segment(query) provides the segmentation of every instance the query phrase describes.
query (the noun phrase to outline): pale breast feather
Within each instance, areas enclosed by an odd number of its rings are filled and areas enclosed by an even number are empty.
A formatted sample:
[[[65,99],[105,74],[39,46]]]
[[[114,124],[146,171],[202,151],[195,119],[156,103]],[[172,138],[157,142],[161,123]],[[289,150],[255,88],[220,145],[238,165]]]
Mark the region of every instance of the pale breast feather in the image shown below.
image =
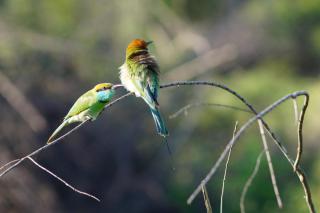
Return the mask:
[[[121,82],[128,91],[135,93],[136,96],[139,97],[141,96],[140,92],[138,90],[134,84],[133,85],[133,80],[129,73],[128,67],[127,66],[125,62],[120,68],[120,78]]]

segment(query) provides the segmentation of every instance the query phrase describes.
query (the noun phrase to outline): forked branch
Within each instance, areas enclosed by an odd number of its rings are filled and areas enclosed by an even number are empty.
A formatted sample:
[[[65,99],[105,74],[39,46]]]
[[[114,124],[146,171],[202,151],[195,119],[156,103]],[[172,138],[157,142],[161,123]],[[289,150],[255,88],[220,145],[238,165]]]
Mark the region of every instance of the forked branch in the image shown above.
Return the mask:
[[[303,186],[305,193],[307,202],[310,212],[315,212],[311,194],[305,175],[299,165],[301,157],[302,151],[302,131],[304,115],[308,105],[309,97],[307,92],[301,91],[287,95],[270,106],[260,113],[259,113],[240,95],[236,92],[225,85],[213,82],[203,81],[183,81],[179,82],[175,82],[167,84],[161,85],[160,88],[178,87],[185,85],[199,85],[206,86],[217,87],[226,91],[234,95],[248,107],[256,116],[249,120],[239,131],[235,136],[235,138],[230,141],[225,149],[220,156],[218,160],[211,170],[208,175],[204,180],[206,184],[221,163],[230,148],[239,138],[242,133],[255,121],[259,119],[262,123],[274,141],[290,163],[293,167],[296,174],[298,175],[299,179]],[[290,98],[294,99],[299,96],[304,96],[306,97],[304,105],[300,116],[298,132],[299,133],[298,144],[298,151],[295,162],[290,158],[286,150],[282,145],[275,135],[271,130],[267,123],[263,120],[263,116],[271,111],[276,107],[286,100]],[[1,173],[0,172],[0,177],[1,177],[17,166],[22,162],[27,159],[35,155],[60,141],[65,137],[75,131],[87,122],[83,122],[62,136],[55,140],[51,143],[43,146],[31,153],[24,157],[17,160],[14,164],[10,166]],[[127,93],[109,104],[104,108],[108,108],[117,102],[131,95],[131,93]],[[188,200],[189,205],[194,198],[201,190],[201,184],[195,191]]]
[[[207,191],[206,186],[203,182],[201,185],[201,187],[203,196],[205,205],[207,212],[208,213],[212,213],[212,209],[209,196]]]
[[[283,205],[282,202],[276,181],[276,178],[273,167],[269,150],[266,140],[264,128],[262,123],[261,120],[258,120],[259,127],[261,136],[262,137],[262,141],[266,155],[268,161],[268,165],[272,182],[272,183],[279,208],[282,208]],[[204,102],[200,102],[198,103],[193,103],[182,107],[174,113],[168,117],[171,118],[175,118],[182,114],[182,113],[187,114],[188,111],[193,108],[198,107],[207,107],[205,106],[220,107],[227,108],[240,111],[252,113],[251,111],[233,106],[228,105],[211,103]],[[231,149],[230,150],[227,159],[227,163],[226,163],[224,175],[220,202],[220,212],[222,212],[223,206],[223,197],[225,178]],[[294,100],[294,105],[296,122],[298,123],[298,110],[296,102],[296,99],[292,99]],[[243,207],[244,209],[244,204],[242,204]]]
[[[300,91],[293,93],[283,97],[252,118],[246,123],[242,126],[235,136],[227,145],[224,150],[221,154],[216,162],[207,175],[203,180],[205,184],[209,181],[220,165],[223,160],[226,156],[230,147],[234,145],[234,144],[240,137],[243,132],[256,121],[258,120],[258,119],[262,121],[262,117],[269,113],[270,112],[275,108],[287,100],[291,98],[295,98],[299,96],[305,96],[307,93],[304,91]],[[311,192],[304,174],[302,170],[298,164],[297,168],[296,173],[303,187],[305,194],[307,204],[310,212],[315,212],[314,204],[313,204]],[[189,205],[193,201],[196,196],[201,190],[201,185],[198,185],[198,186],[195,191],[191,194],[187,202]],[[293,166],[293,162],[289,157],[291,165]]]
[[[261,136],[264,149],[266,156],[271,178],[272,184],[276,198],[279,209],[283,207],[282,199],[281,199],[278,187],[274,170],[269,149],[267,142],[263,125],[261,121],[262,120],[258,120],[259,129]]]
[[[27,155],[19,159],[14,160],[6,164],[12,164],[11,166],[10,166],[2,172],[0,174],[0,178],[6,174],[14,168],[20,164],[27,159],[43,151],[49,147],[57,143],[67,136],[69,135],[78,129],[88,121],[88,120],[81,123],[60,137],[56,139],[50,143],[43,146],[34,151]],[[12,163],[12,162],[16,162],[13,164]]]
[[[90,120],[85,120],[87,121],[82,122],[60,137],[56,139],[50,143],[45,145],[41,147],[29,154],[19,159],[15,159],[15,160],[9,162],[3,166],[2,166],[0,170],[8,165],[12,164],[14,164],[10,166],[2,172],[0,174],[0,178],[7,173],[24,161],[28,158],[33,156],[43,151],[53,145],[57,143],[78,129]],[[105,109],[110,107],[116,103],[131,95],[133,93],[128,93],[116,99],[105,106]]]
[[[60,177],[55,174],[41,165],[32,158],[30,157],[28,157],[29,160],[38,167],[55,178],[56,179],[63,183],[63,184],[77,193],[88,197],[93,199],[99,202],[100,202],[100,199],[99,199],[95,196],[86,192],[79,190],[68,183]]]

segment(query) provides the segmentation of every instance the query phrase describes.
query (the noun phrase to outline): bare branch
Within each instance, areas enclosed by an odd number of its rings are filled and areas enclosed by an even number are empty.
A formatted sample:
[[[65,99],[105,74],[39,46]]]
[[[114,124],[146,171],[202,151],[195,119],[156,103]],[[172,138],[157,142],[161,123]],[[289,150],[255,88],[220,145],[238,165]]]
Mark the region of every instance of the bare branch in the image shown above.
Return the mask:
[[[0,168],[0,171],[6,167],[10,165],[12,165],[6,169],[2,172],[0,174],[0,178],[6,174],[17,166],[25,160],[28,159],[34,163],[37,166],[57,179],[63,183],[74,191],[78,193],[92,198],[100,202],[100,200],[96,197],[88,193],[79,190],[69,184],[61,178],[42,166],[34,160],[31,157],[43,151],[49,147],[57,143],[78,129],[87,122],[90,120],[86,120],[73,128],[69,131],[60,137],[56,139],[50,143],[43,146],[22,158],[11,161],[4,165]],[[128,93],[124,95],[106,105],[105,108],[110,107],[117,102],[132,94],[133,93]]]
[[[81,123],[60,137],[56,139],[50,143],[45,145],[41,147],[29,154],[24,157],[23,157],[19,159],[13,161],[17,161],[15,163],[6,169],[2,172],[0,174],[0,178],[17,166],[21,163],[28,158],[33,156],[48,148],[48,147],[53,145],[57,143],[75,131],[87,122],[88,120]]]
[[[309,210],[309,212],[314,213],[316,212],[316,210],[313,203],[312,196],[309,185],[307,181],[306,176],[303,170],[302,170],[299,165],[296,170],[296,173],[299,178],[300,181],[303,186],[304,194],[305,192],[305,197]]]
[[[252,123],[259,119],[262,120],[262,117],[270,112],[275,108],[284,102],[288,99],[293,98],[295,98],[299,96],[303,96],[307,94],[307,92],[303,91],[297,91],[297,92],[290,94],[287,95],[277,101],[265,109],[257,115],[244,124],[235,136],[227,145],[216,162],[207,175],[203,180],[206,184],[209,181],[220,165],[223,160],[226,156],[231,146],[239,139],[241,135],[248,127],[252,125]],[[296,172],[304,189],[306,199],[310,212],[315,212],[315,209],[313,203],[310,189],[307,182],[304,174],[298,165]],[[191,194],[187,202],[189,205],[193,201],[196,196],[201,190],[201,185],[198,185],[198,186],[195,191]],[[290,161],[292,166],[293,165],[292,161]]]
[[[231,89],[225,85],[219,83],[206,81],[176,81],[178,82],[174,82],[166,84],[160,86],[160,88],[176,87],[185,86],[196,85],[201,86],[205,86],[216,87],[226,91],[230,93],[236,97],[250,109],[253,113],[257,115],[258,113],[251,104],[250,104],[246,101],[244,97],[243,97],[235,91]],[[288,154],[286,149],[285,148],[280,142],[278,138],[276,136],[271,130],[268,124],[262,119],[261,119],[263,123],[264,126],[272,138],[275,143],[276,143],[278,147],[285,156],[290,163],[292,160]]]
[[[33,158],[29,157],[28,158],[29,160],[38,167],[52,176],[56,179],[63,183],[63,184],[71,189],[77,193],[82,194],[80,195],[84,195],[93,199],[99,202],[100,202],[100,199],[99,199],[93,195],[90,194],[77,189],[58,176],[35,161]]]
[[[223,104],[211,103],[201,102],[197,102],[199,103],[194,103],[184,106],[174,113],[170,115],[169,114],[169,119],[173,119],[177,117],[183,113],[187,113],[189,109],[199,107],[208,106],[212,106],[226,108],[232,109],[245,112],[251,113],[251,111],[243,108],[241,108],[234,106],[227,105]]]
[[[299,91],[288,95],[279,100],[270,106],[260,113],[259,113],[240,95],[236,92],[225,85],[213,82],[201,81],[182,81],[180,82],[175,82],[159,86],[161,87],[159,88],[177,87],[184,85],[201,85],[206,86],[217,87],[226,91],[234,95],[246,105],[256,116],[250,119],[239,131],[235,136],[235,138],[230,141],[225,149],[221,154],[215,165],[214,165],[205,179],[204,179],[206,184],[219,166],[226,155],[231,146],[238,140],[240,136],[252,123],[258,119],[261,120],[264,126],[272,138],[273,140],[292,166],[294,167],[294,163],[288,154],[286,150],[282,145],[275,135],[271,130],[267,123],[262,119],[263,116],[271,111],[276,107],[289,98],[295,98],[302,95],[306,97],[304,106],[300,117],[299,128],[299,147],[301,148],[297,155],[296,162],[296,167],[295,172],[299,178],[304,190],[306,199],[310,212],[315,212],[310,189],[303,170],[299,167],[299,162],[302,152],[302,130],[304,115],[307,108],[309,97],[307,92],[303,91]],[[1,177],[8,172],[14,168],[27,158],[28,158],[44,150],[50,146],[56,143],[65,137],[70,134],[81,126],[87,122],[83,122],[62,136],[51,143],[41,147],[28,155],[20,159],[0,174],[0,178]],[[190,197],[189,196],[188,203],[190,204],[194,198],[201,190],[201,186],[200,185]],[[105,107],[106,108],[132,94],[128,93],[123,96],[119,98]]]
[[[184,106],[174,113],[169,116],[170,120],[171,119],[175,118],[184,113],[185,114],[187,114],[188,110],[191,108],[207,106],[214,106],[228,108],[245,112],[247,112],[252,113],[250,112],[252,111],[241,108],[233,106],[221,104],[209,103],[204,102],[200,102],[198,103],[194,103]],[[224,175],[220,202],[220,212],[223,212],[223,202],[224,188],[226,176],[227,169],[231,151],[232,150],[232,146],[229,151],[229,152],[226,163]],[[276,191],[277,192],[276,195],[279,207],[281,208],[282,206],[281,198],[280,198],[277,186],[275,180],[274,172],[271,173],[275,192]],[[270,171],[273,170],[272,164],[269,163],[273,163],[272,162],[268,160]],[[268,149],[267,150],[270,158],[270,155]],[[236,131],[236,126],[235,129]]]
[[[14,159],[16,160],[13,160],[0,167],[0,171],[6,167],[20,160],[18,159]]]
[[[232,145],[229,150],[228,156],[226,162],[224,173],[222,187],[220,199],[220,213],[224,212],[223,211],[223,201],[224,191],[226,176],[227,171],[228,167],[228,165],[232,149]],[[239,121],[236,121],[233,133],[233,137],[232,137],[233,139],[235,135],[237,130],[238,122]]]
[[[233,90],[226,86],[215,82],[201,81],[179,81],[177,82],[170,83],[159,86],[161,87],[159,88],[177,87],[185,85],[195,85],[206,86],[217,87],[226,91],[234,95],[248,107],[254,114],[258,115],[257,111],[253,107],[253,106],[246,101],[243,97]],[[298,164],[295,172],[299,179],[303,187],[307,204],[310,212],[316,212],[313,204],[311,192],[306,178],[305,174]],[[290,164],[294,167],[294,161],[290,157],[284,146],[280,142],[276,136],[271,130],[267,123],[266,123],[261,116],[259,119],[261,120],[264,126],[271,137]],[[308,93],[304,91],[300,91],[298,95],[297,93],[290,94],[290,98],[295,98],[302,95],[308,98],[306,98],[302,113],[300,118],[304,119],[304,114],[307,108],[307,105],[309,97]],[[299,130],[300,134],[299,141],[302,139],[302,128],[303,124],[302,119],[299,125]],[[190,196],[187,202],[190,204],[194,198]],[[199,192],[197,188],[197,192],[194,196]],[[216,162],[219,164],[222,162]]]
[[[204,199],[205,204],[207,212],[208,213],[212,213],[212,208],[211,206],[209,197],[207,191],[205,184],[205,183],[202,182],[201,187]]]
[[[256,175],[259,169],[262,156],[263,156],[264,151],[262,151],[259,155],[256,162],[255,167],[252,173],[245,184],[241,194],[240,201],[240,207],[241,213],[245,213],[245,205],[244,203],[247,192],[252,183],[252,182]]]
[[[296,173],[297,168],[300,164],[303,148],[303,134],[302,132],[304,119],[305,113],[307,109],[309,101],[309,96],[310,95],[306,94],[303,96],[305,97],[303,106],[301,111],[299,120],[298,121],[298,142],[297,153],[293,168]],[[293,98],[294,100],[296,99],[294,98]]]
[[[261,121],[262,120],[258,120],[259,128],[262,139],[263,144],[265,153],[266,155],[268,165],[270,173],[270,175],[274,191],[279,208],[282,208],[283,206],[282,200],[280,196],[279,190],[277,184],[274,170],[272,162],[271,157],[268,146],[267,142],[263,125]]]
[[[17,166],[22,162],[28,158],[33,156],[48,148],[48,147],[53,145],[55,144],[78,129],[87,122],[88,122],[88,120],[81,123],[60,137],[56,139],[50,143],[45,145],[41,147],[29,154],[24,157],[12,161],[6,164],[6,165],[11,164],[14,162],[16,162],[11,166],[9,167],[1,173],[0,174],[0,178],[11,170]],[[106,105],[105,108],[111,107],[112,105],[121,100],[122,100],[133,93],[128,93],[124,95]]]
[[[111,106],[127,97],[132,95],[134,93],[127,93],[114,100],[105,106],[104,109],[111,107]]]

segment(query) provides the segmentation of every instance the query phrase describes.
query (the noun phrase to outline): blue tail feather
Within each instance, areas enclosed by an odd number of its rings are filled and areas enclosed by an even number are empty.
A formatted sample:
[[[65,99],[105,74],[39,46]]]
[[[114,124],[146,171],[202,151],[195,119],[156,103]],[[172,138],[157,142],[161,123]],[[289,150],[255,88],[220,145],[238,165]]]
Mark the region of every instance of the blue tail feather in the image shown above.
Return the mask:
[[[156,108],[150,108],[151,110],[152,115],[154,119],[156,127],[158,134],[160,134],[162,136],[168,136],[168,132],[161,115],[158,109]]]

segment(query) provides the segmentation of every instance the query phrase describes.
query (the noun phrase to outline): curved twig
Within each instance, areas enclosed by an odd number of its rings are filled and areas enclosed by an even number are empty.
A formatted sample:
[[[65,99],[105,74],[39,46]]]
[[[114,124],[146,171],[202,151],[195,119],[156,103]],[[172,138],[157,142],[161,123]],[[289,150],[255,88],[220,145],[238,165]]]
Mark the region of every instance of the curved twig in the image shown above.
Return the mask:
[[[241,213],[245,213],[245,207],[244,203],[247,192],[252,183],[252,182],[256,175],[259,169],[262,156],[263,156],[264,151],[262,151],[259,155],[256,161],[256,163],[254,169],[252,173],[245,184],[241,194],[240,201],[240,207]]]
[[[251,104],[250,104],[240,95],[236,92],[225,85],[213,82],[203,81],[180,81],[161,85],[160,88],[178,87],[185,85],[195,85],[217,87],[226,91],[234,95],[248,107],[254,114],[258,114]],[[305,174],[299,164],[300,159],[297,153],[298,165],[297,163],[296,167],[295,172],[299,178],[300,181],[303,187],[306,199],[310,212],[316,212],[314,207],[310,190]],[[261,118],[259,118],[262,122],[265,128],[275,143],[291,165],[294,169],[294,161],[290,157],[286,149],[280,142],[276,136],[271,130],[267,123]],[[303,96],[308,97],[303,108],[300,118],[304,118],[304,115],[307,108],[308,100],[309,96],[307,92],[303,92]],[[299,128],[299,136],[302,131],[303,122],[300,121]],[[299,147],[301,148],[302,143],[301,142],[302,137],[298,138]],[[295,99],[298,96],[291,94],[291,98]]]
[[[269,150],[265,135],[264,128],[262,123],[261,120],[258,120],[259,127],[263,145],[266,152],[266,155],[271,179],[274,192],[279,208],[283,207],[282,199],[281,199],[276,179],[275,173],[273,167]],[[221,106],[227,108],[231,108],[237,110],[239,109],[246,112],[252,113],[251,111],[244,109],[227,105],[218,104],[214,104],[203,102],[198,102],[200,103],[189,104],[181,108],[176,112],[169,116],[169,118],[174,118],[178,116],[183,113],[187,113],[189,109],[193,107],[214,106]],[[225,168],[225,174],[224,172],[223,182],[220,201],[220,212],[222,212],[223,208],[223,203],[224,185],[226,172],[230,155],[231,148],[228,155],[227,162]],[[294,108],[296,121],[298,124],[298,111],[296,99],[292,99],[294,100]]]
[[[14,163],[18,161],[19,161],[19,159],[15,159],[15,160],[9,162],[0,167],[0,171],[9,165]]]
[[[33,156],[48,148],[48,147],[53,145],[57,143],[70,134],[75,131],[83,125],[90,120],[86,120],[75,127],[60,137],[50,143],[43,146],[33,152],[22,158],[18,159],[16,159],[7,163],[0,168],[0,171],[9,165],[14,164],[6,169],[1,173],[0,174],[0,178],[4,175],[6,174],[20,164],[25,160],[28,159],[37,166],[63,183],[77,193],[87,196],[99,202],[101,201],[96,197],[95,196],[77,189],[69,184],[61,178],[35,161],[32,157]],[[111,102],[107,105],[104,107],[106,108],[110,107],[117,102],[132,94],[133,93],[128,93]]]
[[[242,132],[256,120],[259,119],[261,120],[264,126],[272,138],[291,165],[295,168],[294,170],[303,186],[306,197],[306,199],[310,212],[315,212],[315,209],[313,205],[312,198],[309,186],[304,173],[299,164],[302,152],[302,131],[304,115],[307,108],[309,98],[308,93],[302,91],[291,94],[281,99],[260,113],[257,112],[243,97],[233,90],[222,84],[217,83],[213,82],[203,81],[181,81],[162,85],[161,84],[160,88],[177,87],[184,85],[203,85],[208,86],[217,87],[226,91],[234,95],[246,105],[256,116],[248,121],[240,130],[237,134],[234,139],[230,141],[228,145],[212,169],[209,174],[211,174],[207,181],[208,181],[216,169],[224,158],[227,152],[230,147],[230,143],[233,144],[238,139]],[[290,157],[285,149],[272,131],[268,125],[261,117],[266,114],[281,103],[289,98],[295,98],[302,95],[307,97],[300,117],[299,128],[298,133],[299,131],[299,144],[298,151],[295,163],[293,161]],[[32,156],[44,150],[50,146],[56,143],[65,137],[70,134],[81,126],[87,122],[83,122],[59,138],[55,140],[51,143],[41,147],[28,155],[20,159],[14,164],[1,173],[0,176],[1,177],[12,169],[14,168],[27,158]],[[128,93],[123,96],[117,99],[105,107],[106,108],[132,94]],[[188,200],[188,203],[191,203],[194,198],[198,193],[198,187],[195,192],[191,196]]]
[[[75,127],[73,128],[69,131],[60,137],[56,139],[50,143],[45,145],[41,147],[29,154],[24,157],[21,158],[17,160],[18,159],[14,160],[14,161],[18,161],[12,165],[10,166],[2,172],[0,174],[0,178],[7,173],[17,166],[25,160],[35,155],[48,148],[48,147],[53,145],[57,143],[67,136],[71,134],[71,133],[75,131],[87,122],[89,120],[86,120]],[[8,163],[12,163],[12,161]]]
[[[297,169],[297,168],[300,164],[303,148],[303,132],[302,134],[303,125],[305,114],[306,111],[308,106],[309,100],[309,94],[305,93],[304,96],[305,97],[303,106],[301,110],[300,116],[298,122],[298,144],[296,158],[293,166],[294,170],[295,173]],[[295,99],[294,97],[293,99]]]
[[[213,103],[199,102],[198,103],[194,103],[186,105],[182,107],[174,113],[170,115],[169,114],[169,119],[173,119],[177,117],[183,113],[185,113],[191,108],[206,106],[214,106],[226,108],[232,109],[245,112],[251,113],[251,111],[243,108],[241,108],[234,106],[222,104]]]
[[[220,213],[224,212],[223,211],[223,200],[225,184],[226,176],[229,162],[232,149],[232,145],[229,150],[229,151],[226,162],[225,167],[223,178],[221,193],[220,200]],[[235,135],[237,130],[238,125],[238,121],[236,121],[234,129],[232,138],[234,138]]]
[[[203,179],[204,183],[207,183],[211,178],[218,168],[223,160],[226,156],[230,148],[240,137],[243,132],[256,121],[259,120],[257,119],[262,120],[262,117],[270,112],[279,105],[281,104],[288,99],[292,98],[296,98],[296,97],[305,95],[308,93],[304,91],[297,91],[297,92],[287,95],[277,101],[252,118],[242,126],[235,136],[227,145],[224,150],[221,154],[218,159],[209,172],[205,178]],[[296,172],[304,189],[307,204],[310,212],[315,212],[315,209],[313,204],[311,192],[307,182],[306,179],[304,172],[302,170],[298,164],[298,166]],[[187,201],[188,204],[192,204],[191,203],[199,192],[201,191],[201,183],[190,196]],[[290,161],[292,166],[293,165],[293,161]]]
[[[225,85],[218,83],[214,82],[202,81],[179,81],[175,82],[162,85],[159,87],[162,88],[177,87],[185,85],[192,85],[207,86],[216,87],[224,90],[234,95],[235,96],[249,108],[253,113],[257,115],[258,113],[251,104],[250,104],[239,94]],[[285,148],[280,142],[276,136],[271,130],[268,124],[262,119],[261,119],[264,126],[268,132],[283,154],[284,154],[288,161],[292,161],[292,160],[288,154],[287,150]]]
[[[86,120],[75,127],[63,135],[53,141],[52,142],[41,147],[29,154],[19,159],[15,159],[15,160],[9,162],[3,166],[2,165],[1,169],[5,167],[5,166],[13,163],[14,161],[15,163],[9,167],[1,173],[0,174],[0,178],[28,158],[33,156],[37,154],[51,146],[57,143],[63,139],[70,134],[78,129],[87,122],[89,121],[87,120]],[[105,106],[105,109],[112,106],[113,105],[117,102],[122,100],[127,97],[131,95],[133,93],[128,93],[116,99]]]
[[[57,179],[65,185],[77,193],[78,193],[82,195],[89,197],[99,202],[100,202],[100,199],[99,199],[95,196],[85,192],[77,189],[58,176],[52,172],[41,165],[32,158],[30,157],[28,157],[29,160],[38,167],[52,176]]]
[[[112,106],[116,103],[122,100],[127,97],[132,95],[134,93],[127,93],[114,100],[105,106],[104,109],[108,108]]]

